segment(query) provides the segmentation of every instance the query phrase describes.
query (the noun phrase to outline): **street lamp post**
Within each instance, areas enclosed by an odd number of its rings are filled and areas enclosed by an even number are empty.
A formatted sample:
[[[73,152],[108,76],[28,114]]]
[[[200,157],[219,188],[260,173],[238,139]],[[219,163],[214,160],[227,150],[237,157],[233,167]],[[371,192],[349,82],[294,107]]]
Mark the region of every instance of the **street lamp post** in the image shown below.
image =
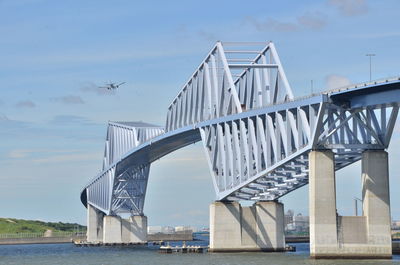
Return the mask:
[[[361,205],[363,201],[360,199],[356,197],[354,197],[355,209],[354,208],[355,212],[355,216],[358,216],[358,201],[362,202],[361,203]]]
[[[311,80],[311,94],[313,94],[313,80]]]
[[[375,54],[367,54],[365,55],[369,57],[369,63],[370,81],[372,80],[372,57],[377,55]]]

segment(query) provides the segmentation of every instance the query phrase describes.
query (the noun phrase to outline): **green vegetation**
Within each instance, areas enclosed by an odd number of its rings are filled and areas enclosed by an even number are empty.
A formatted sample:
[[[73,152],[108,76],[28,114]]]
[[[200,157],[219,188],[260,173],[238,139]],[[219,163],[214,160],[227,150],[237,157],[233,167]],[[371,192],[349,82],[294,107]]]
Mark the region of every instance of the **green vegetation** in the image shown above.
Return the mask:
[[[76,232],[77,230],[81,231],[86,230],[86,226],[84,226],[74,223],[67,223],[57,222],[59,223],[37,221],[31,220],[26,220],[10,218],[0,218],[0,234],[5,234],[5,233],[9,234],[20,233],[43,233],[48,230],[52,230],[54,232]]]

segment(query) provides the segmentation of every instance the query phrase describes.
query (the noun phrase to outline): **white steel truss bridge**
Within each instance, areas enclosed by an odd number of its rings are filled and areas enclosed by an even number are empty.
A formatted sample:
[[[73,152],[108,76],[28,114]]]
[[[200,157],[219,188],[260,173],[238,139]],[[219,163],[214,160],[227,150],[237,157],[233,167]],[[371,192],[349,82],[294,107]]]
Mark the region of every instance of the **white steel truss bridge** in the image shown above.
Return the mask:
[[[176,150],[199,141],[203,144],[215,190],[217,200],[233,201],[242,200],[274,200],[308,183],[308,155],[311,150],[331,149],[335,156],[335,171],[360,160],[363,151],[372,149],[383,150],[388,147],[399,110],[400,94],[400,78],[395,78],[364,83],[298,98],[294,96],[273,43],[227,43],[217,42],[168,107],[165,128],[141,122],[109,122],[102,171],[86,185],[81,194],[81,201],[85,206],[89,204],[108,215],[119,215],[125,213],[142,216],[150,166],[152,162]]]

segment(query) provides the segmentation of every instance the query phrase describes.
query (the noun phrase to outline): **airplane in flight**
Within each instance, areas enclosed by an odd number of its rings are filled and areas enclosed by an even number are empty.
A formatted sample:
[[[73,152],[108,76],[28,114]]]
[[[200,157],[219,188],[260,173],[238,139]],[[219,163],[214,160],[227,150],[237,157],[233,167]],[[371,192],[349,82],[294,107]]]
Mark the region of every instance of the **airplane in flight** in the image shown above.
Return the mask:
[[[119,86],[120,86],[126,83],[127,82],[123,82],[118,84],[114,82],[109,82],[111,83],[108,83],[104,86],[99,86],[99,88],[105,88],[109,90],[113,90],[119,88]]]

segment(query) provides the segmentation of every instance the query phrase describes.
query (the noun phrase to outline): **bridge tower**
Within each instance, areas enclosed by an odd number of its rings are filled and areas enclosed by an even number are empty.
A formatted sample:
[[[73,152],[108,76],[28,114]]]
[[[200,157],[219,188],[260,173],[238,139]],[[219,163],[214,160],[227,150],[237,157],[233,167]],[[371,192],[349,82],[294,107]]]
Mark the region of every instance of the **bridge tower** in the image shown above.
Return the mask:
[[[281,149],[280,138],[287,127],[277,134],[270,136],[270,132],[275,130],[275,126],[285,126],[283,119],[288,119],[285,113],[270,116],[262,115],[250,117],[241,114],[254,110],[293,100],[293,94],[273,43],[217,43],[168,108],[166,128],[169,132],[185,126],[213,119],[218,122],[199,126],[201,136],[218,200],[210,206],[210,251],[281,251],[285,249],[284,228],[284,215],[283,204],[277,201],[275,196],[256,195],[264,192],[268,185],[268,181],[261,180],[241,189],[244,183],[257,176],[261,177],[269,167],[280,160],[285,153],[291,152],[292,145],[286,145],[287,140],[283,141],[285,150]],[[239,204],[241,200],[255,200],[254,206],[244,208]],[[241,117],[233,120],[228,117],[235,115]]]
[[[128,151],[133,149],[152,138],[164,132],[164,128],[141,122],[109,122],[108,126],[103,163],[103,172],[98,175],[88,186],[82,195],[87,197],[87,225],[88,223],[87,241],[92,243],[96,242],[109,243],[143,243],[147,241],[147,218],[143,213],[144,202],[150,167],[150,163],[143,162],[138,164],[128,163],[128,166],[124,167],[117,166],[118,162]]]

